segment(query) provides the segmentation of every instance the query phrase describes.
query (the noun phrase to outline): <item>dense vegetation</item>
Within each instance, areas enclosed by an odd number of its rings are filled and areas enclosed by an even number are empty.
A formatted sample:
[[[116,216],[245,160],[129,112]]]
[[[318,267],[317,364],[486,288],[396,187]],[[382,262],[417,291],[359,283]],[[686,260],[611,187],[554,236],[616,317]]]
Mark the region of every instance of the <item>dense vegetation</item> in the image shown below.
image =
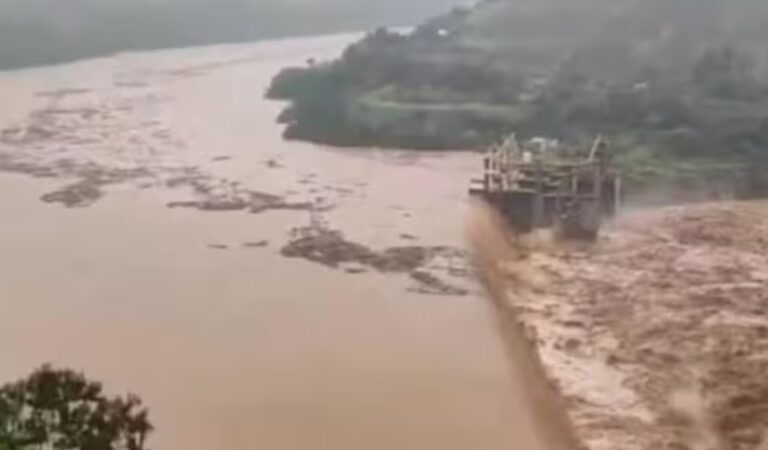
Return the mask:
[[[300,35],[355,31],[381,25],[404,25],[414,23],[451,5],[455,0],[420,0],[416,2],[397,0],[382,2],[351,0],[57,0],[0,0],[0,69],[56,63],[128,50],[198,45]]]
[[[751,0],[583,0],[579,2],[516,0],[486,0],[471,8],[459,9],[424,24],[407,36],[379,29],[351,47],[337,60],[287,70],[276,77],[268,96],[291,101],[283,116],[287,137],[339,145],[446,149],[483,147],[512,131],[523,137],[546,136],[569,142],[582,142],[599,133],[608,135],[619,152],[619,161],[640,176],[676,177],[690,169],[700,175],[704,169],[724,173],[746,165],[768,164],[768,31],[768,4]]]
[[[136,396],[109,398],[104,395],[100,384],[86,379],[83,375],[69,370],[57,370],[45,365],[26,378],[0,387],[0,450],[18,450],[34,448],[49,448],[59,450],[144,450],[146,437],[152,430],[146,410],[141,408],[141,402]]]

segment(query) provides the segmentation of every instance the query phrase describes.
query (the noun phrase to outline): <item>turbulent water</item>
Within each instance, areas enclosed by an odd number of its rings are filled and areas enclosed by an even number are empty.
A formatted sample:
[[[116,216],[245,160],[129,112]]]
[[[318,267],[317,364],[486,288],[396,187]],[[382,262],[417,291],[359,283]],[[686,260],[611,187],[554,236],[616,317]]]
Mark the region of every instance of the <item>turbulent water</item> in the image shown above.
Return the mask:
[[[322,449],[502,449],[512,442],[504,424],[510,415],[504,363],[490,318],[467,275],[461,252],[466,185],[478,164],[477,155],[457,153],[446,155],[364,149],[343,151],[283,141],[275,118],[282,106],[261,99],[271,76],[287,65],[337,54],[354,36],[331,37],[122,55],[62,66],[0,73],[0,374],[0,380],[14,380],[45,361],[82,370],[116,393],[134,391],[145,399],[157,430],[150,445],[156,449],[263,448],[273,450]],[[321,239],[297,258],[286,258],[280,250],[294,239],[332,234],[331,242]]]

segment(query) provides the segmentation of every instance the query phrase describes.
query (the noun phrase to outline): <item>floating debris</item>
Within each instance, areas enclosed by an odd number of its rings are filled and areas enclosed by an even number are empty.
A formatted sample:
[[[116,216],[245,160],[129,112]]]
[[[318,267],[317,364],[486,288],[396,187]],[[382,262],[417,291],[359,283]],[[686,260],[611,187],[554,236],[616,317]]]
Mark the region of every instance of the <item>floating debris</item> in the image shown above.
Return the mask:
[[[241,245],[246,248],[263,248],[268,246],[269,245],[269,241],[265,240],[260,240],[262,241],[250,242],[246,242]]]

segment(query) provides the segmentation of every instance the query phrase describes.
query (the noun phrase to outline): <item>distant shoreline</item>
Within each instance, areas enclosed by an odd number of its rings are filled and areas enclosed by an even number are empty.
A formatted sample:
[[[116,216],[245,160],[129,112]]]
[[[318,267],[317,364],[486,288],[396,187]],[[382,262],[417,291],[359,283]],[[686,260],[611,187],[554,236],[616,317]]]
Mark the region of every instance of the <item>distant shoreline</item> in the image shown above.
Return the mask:
[[[373,29],[380,26],[399,27],[415,24],[452,5],[455,0],[423,0],[415,4],[409,0],[392,0],[382,3],[366,4],[357,0],[316,0],[309,2],[286,2],[282,0],[179,0],[120,2],[103,2],[99,0],[84,0],[67,5],[57,0],[10,0],[0,3],[0,70],[46,66],[112,55],[117,53],[265,41],[286,38],[319,36]]]
[[[45,61],[19,64],[5,64],[3,58],[0,57],[0,73],[20,70],[50,67],[106,58],[110,58],[118,55],[160,51],[169,51],[220,46],[244,44],[267,42],[280,42],[300,39],[321,38],[326,37],[363,35],[364,31],[352,29],[348,30],[340,30],[322,33],[296,33],[260,38],[256,37],[247,39],[190,43],[175,45],[173,44],[132,48],[128,47],[98,52],[92,52],[69,56],[53,57]]]

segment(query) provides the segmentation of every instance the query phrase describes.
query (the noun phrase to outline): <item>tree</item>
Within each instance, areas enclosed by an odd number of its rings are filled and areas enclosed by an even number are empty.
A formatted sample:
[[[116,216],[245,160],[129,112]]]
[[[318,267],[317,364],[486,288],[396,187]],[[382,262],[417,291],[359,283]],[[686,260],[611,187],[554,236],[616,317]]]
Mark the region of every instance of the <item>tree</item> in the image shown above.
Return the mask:
[[[17,450],[43,446],[59,450],[143,450],[146,438],[153,428],[139,398],[133,395],[122,397],[108,398],[103,394],[101,383],[87,380],[82,374],[69,370],[58,370],[46,365],[33,372],[29,377],[0,387],[0,450]]]
[[[754,75],[754,61],[746,54],[741,52],[730,46],[726,46],[719,48],[709,49],[701,57],[693,69],[693,80],[699,88],[709,95],[720,98],[731,99],[752,99],[759,91]]]

